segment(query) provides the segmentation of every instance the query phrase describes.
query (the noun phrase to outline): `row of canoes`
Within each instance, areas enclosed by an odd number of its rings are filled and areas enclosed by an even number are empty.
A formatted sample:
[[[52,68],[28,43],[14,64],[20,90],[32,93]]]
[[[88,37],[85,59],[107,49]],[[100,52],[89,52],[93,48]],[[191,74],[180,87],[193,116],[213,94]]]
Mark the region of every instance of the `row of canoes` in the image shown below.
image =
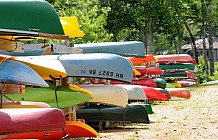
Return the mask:
[[[8,89],[1,88],[5,95],[0,98],[6,101],[1,101],[1,107],[6,108],[0,111],[1,124],[0,135],[3,139],[54,139],[84,137],[94,137],[99,136],[97,132],[83,122],[72,120],[66,121],[65,117],[69,118],[62,111],[56,108],[65,108],[86,102],[86,107],[81,108],[76,111],[76,116],[87,121],[108,121],[149,123],[148,114],[154,113],[148,111],[150,106],[147,104],[128,104],[128,102],[135,101],[157,100],[168,101],[172,94],[167,90],[153,88],[154,86],[148,87],[144,85],[145,80],[149,81],[151,79],[140,79],[138,80],[132,79],[137,71],[142,74],[153,75],[163,75],[162,71],[157,67],[153,68],[147,67],[133,67],[133,57],[127,59],[120,56],[131,56],[144,57],[144,46],[142,42],[131,42],[92,44],[75,45],[75,49],[65,49],[72,51],[82,50],[84,54],[77,54],[59,55],[64,50],[56,50],[60,48],[52,45],[48,49],[44,43],[39,50],[43,54],[48,54],[53,53],[55,48],[58,55],[39,56],[17,57],[5,56],[1,55],[0,74],[1,84],[8,83],[26,85],[24,94],[9,94]],[[4,39],[21,39],[25,38],[46,37],[58,39],[66,39],[75,36],[64,30],[68,27],[65,23],[73,18],[62,18],[62,22],[58,17],[53,8],[44,1],[9,1],[1,1],[2,18],[8,19],[1,23],[0,32]],[[110,85],[98,85],[101,83],[90,85],[72,85],[70,80],[74,80],[72,77],[100,78],[101,79],[113,80]],[[52,16],[48,17],[36,14],[39,9],[52,14]],[[19,24],[9,20],[14,13],[18,13],[17,21],[25,24]],[[47,20],[28,21],[28,17],[40,17]],[[154,62],[152,57],[147,57],[147,60]],[[47,26],[43,26],[42,21],[48,23]],[[76,36],[84,36],[80,31]],[[20,107],[20,109],[7,109],[15,107]],[[7,9],[15,9],[13,12]],[[49,21],[53,21],[53,24],[49,24]],[[53,81],[54,85],[47,81]],[[33,12],[28,12],[31,8]],[[27,13],[22,15],[20,12]],[[57,27],[54,33],[54,27]],[[31,53],[38,51],[29,51]],[[34,27],[30,26],[34,23]],[[19,91],[23,93],[21,88]],[[32,109],[24,109],[25,107]]]

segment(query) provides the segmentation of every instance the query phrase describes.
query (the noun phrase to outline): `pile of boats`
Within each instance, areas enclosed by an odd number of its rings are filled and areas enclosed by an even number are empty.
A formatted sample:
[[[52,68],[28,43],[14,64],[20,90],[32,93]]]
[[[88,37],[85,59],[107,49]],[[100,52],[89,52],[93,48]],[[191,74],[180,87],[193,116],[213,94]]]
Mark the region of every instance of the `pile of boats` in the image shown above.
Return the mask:
[[[79,29],[77,18],[73,17],[64,17],[60,18],[50,4],[42,0],[17,0],[6,1],[2,0],[0,3],[0,10],[2,14],[5,22],[0,24],[0,54],[0,127],[0,139],[56,139],[79,138],[91,138],[99,136],[97,129],[102,129],[112,123],[128,122],[137,123],[150,123],[149,116],[154,113],[150,102],[155,101],[170,101],[172,97],[186,98],[190,98],[191,94],[185,87],[195,84],[195,65],[192,58],[187,55],[168,55],[158,56],[146,55],[144,49],[144,43],[137,41],[96,43],[84,44],[73,44],[66,41],[63,43],[46,43],[47,39],[67,40],[70,38],[81,37],[85,34]],[[44,43],[27,44],[21,43],[27,39],[36,40],[43,40]],[[14,12],[19,13],[17,18],[20,19],[16,23],[11,21]],[[96,129],[92,124],[102,124]]]

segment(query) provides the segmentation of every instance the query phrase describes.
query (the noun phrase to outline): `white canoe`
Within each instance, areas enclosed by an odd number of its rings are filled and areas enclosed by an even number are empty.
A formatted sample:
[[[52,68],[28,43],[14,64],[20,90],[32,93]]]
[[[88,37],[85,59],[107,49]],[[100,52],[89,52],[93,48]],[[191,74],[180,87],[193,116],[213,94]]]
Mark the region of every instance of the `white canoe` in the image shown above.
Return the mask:
[[[79,85],[79,87],[80,87],[87,90],[91,92],[92,94],[93,99],[88,101],[88,102],[93,103],[98,103],[112,105],[116,106],[125,107],[128,103],[128,94],[126,90],[124,88],[112,85]]]
[[[128,100],[131,101],[146,101],[147,99],[147,97],[142,87],[141,87],[137,85],[128,85],[120,84],[118,85],[114,85],[117,86],[121,87],[125,89],[126,89],[126,90],[128,93]]]

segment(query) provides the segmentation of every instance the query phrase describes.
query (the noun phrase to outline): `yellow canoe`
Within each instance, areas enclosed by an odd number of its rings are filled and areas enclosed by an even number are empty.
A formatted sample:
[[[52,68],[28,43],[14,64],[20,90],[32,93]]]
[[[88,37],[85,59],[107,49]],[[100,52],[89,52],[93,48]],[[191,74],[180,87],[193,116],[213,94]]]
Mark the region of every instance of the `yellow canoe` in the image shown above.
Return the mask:
[[[69,38],[82,37],[84,36],[84,32],[80,30],[80,29],[77,17],[60,17],[60,19],[65,35],[69,36]]]

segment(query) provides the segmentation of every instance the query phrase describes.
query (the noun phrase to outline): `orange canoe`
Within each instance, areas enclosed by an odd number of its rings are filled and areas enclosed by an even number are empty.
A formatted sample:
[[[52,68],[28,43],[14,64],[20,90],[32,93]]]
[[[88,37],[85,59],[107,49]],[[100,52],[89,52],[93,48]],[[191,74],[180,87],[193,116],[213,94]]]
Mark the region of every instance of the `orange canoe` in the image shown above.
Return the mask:
[[[189,99],[191,96],[191,95],[190,91],[186,88],[165,88],[169,93],[171,97],[176,97]]]
[[[129,56],[129,60],[132,60],[130,61],[134,64],[132,65],[137,65],[150,62],[156,62],[156,59],[152,56],[154,55],[146,55],[146,56],[142,58],[130,57]]]
[[[36,132],[20,133],[14,134],[4,138],[5,139],[32,139],[49,140],[55,140],[65,138],[84,138],[96,137],[99,135],[93,128],[82,122],[76,121],[70,121],[66,123],[68,124],[67,125],[65,130],[54,131]]]

